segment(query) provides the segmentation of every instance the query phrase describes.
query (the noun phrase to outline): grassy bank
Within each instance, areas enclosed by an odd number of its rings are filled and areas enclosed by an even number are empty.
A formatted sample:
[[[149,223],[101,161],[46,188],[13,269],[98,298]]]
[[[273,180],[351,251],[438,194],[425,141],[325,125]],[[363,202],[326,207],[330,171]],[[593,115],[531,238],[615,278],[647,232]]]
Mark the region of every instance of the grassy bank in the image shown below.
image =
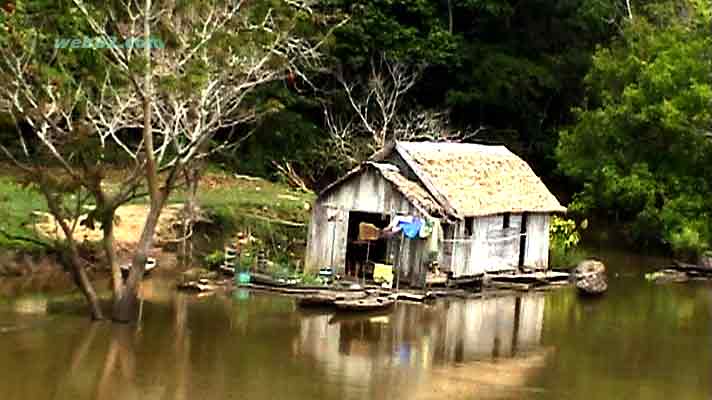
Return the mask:
[[[213,222],[202,227],[197,247],[205,251],[221,248],[224,242],[239,232],[255,237],[271,258],[280,257],[301,257],[306,237],[307,226],[313,194],[295,191],[285,185],[251,177],[236,176],[225,171],[211,170],[202,180],[199,188],[198,201],[199,205]],[[35,188],[19,185],[13,176],[2,176],[0,180],[0,248],[6,251],[36,253],[43,247],[33,242],[43,240],[33,228],[33,211],[46,212],[45,200]],[[169,203],[182,203],[187,195],[179,187],[170,199]],[[140,204],[148,202],[144,198],[134,202]]]
[[[221,250],[223,244],[239,233],[256,238],[258,242],[252,247],[263,249],[268,258],[280,264],[290,264],[302,258],[305,245],[311,204],[315,194],[296,191],[285,185],[251,177],[233,177],[225,173],[213,172],[201,182],[202,188],[198,196],[199,204],[214,223],[206,227],[211,230],[209,240],[197,245],[205,250]],[[184,200],[185,194],[179,192],[170,200],[180,202]],[[205,251],[202,256],[209,255]]]

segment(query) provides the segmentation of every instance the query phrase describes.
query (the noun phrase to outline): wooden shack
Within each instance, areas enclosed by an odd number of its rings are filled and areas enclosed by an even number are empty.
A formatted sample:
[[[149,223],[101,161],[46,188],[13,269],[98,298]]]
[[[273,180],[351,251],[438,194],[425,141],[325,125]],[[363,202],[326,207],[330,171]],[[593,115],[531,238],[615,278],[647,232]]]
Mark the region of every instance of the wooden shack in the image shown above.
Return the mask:
[[[366,255],[373,261],[397,265],[401,281],[417,287],[424,285],[428,262],[436,257],[440,269],[457,278],[521,269],[547,269],[548,263],[550,213],[566,211],[527,164],[504,146],[456,143],[396,142],[324,189],[315,200],[308,236],[306,266],[308,271],[331,266],[341,275],[354,274],[361,268]],[[367,222],[383,229],[397,215],[411,216],[434,222],[433,236],[427,239],[402,240],[401,235],[368,243],[358,242],[358,225]]]

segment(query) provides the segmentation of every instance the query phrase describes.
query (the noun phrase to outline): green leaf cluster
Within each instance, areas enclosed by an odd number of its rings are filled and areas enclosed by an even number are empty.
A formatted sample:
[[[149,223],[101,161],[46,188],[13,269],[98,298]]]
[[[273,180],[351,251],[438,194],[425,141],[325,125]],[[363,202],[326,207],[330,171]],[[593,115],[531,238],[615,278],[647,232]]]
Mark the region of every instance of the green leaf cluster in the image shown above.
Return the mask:
[[[576,123],[561,131],[556,156],[562,171],[582,184],[584,188],[575,199],[573,210],[613,212],[633,224],[632,234],[639,241],[653,243],[663,242],[679,253],[697,253],[709,247],[712,240],[712,149],[712,37],[709,33],[709,4],[692,1],[680,4],[658,2],[643,9],[642,14],[625,24],[622,36],[609,47],[600,47],[593,58],[593,67],[585,77],[588,99],[581,107],[575,108]]]

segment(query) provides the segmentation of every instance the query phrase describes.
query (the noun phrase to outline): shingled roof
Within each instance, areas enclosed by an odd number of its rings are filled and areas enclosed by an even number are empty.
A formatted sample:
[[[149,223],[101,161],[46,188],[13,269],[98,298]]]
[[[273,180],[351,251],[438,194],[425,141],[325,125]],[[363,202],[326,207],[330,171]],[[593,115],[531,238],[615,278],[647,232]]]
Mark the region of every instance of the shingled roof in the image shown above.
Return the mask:
[[[432,195],[446,208],[460,216],[480,216],[511,212],[563,212],[567,209],[562,206],[526,162],[503,146],[455,143],[413,142],[396,142],[395,150],[412,169]]]

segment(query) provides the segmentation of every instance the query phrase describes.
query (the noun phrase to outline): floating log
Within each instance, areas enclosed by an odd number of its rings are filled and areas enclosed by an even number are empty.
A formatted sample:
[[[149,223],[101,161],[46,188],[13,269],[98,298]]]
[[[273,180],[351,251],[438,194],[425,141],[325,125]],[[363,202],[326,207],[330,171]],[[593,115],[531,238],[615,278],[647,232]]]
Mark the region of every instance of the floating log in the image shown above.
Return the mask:
[[[502,281],[492,280],[486,285],[491,288],[509,290],[524,291],[528,291],[532,288],[533,284],[526,283],[522,283],[511,281]]]
[[[320,289],[304,287],[284,286],[279,286],[265,285],[253,283],[242,283],[238,285],[238,287],[271,292],[294,296],[301,296],[314,294],[318,293]]]
[[[712,269],[708,268],[701,264],[694,264],[686,263],[679,261],[675,260],[673,269],[683,270],[683,271],[687,272],[691,271],[698,272],[702,274],[708,274],[712,275]]]
[[[197,281],[191,281],[183,282],[178,284],[178,289],[186,291],[201,292],[210,292],[218,289],[220,286],[213,284],[209,281],[205,279],[201,279]]]
[[[333,306],[336,301],[356,300],[366,298],[368,294],[364,291],[359,292],[339,291],[322,291],[312,294],[308,294],[298,300],[298,305],[304,307],[318,307]]]
[[[448,286],[465,287],[481,287],[483,282],[484,274],[473,276],[467,276],[449,279],[447,283]]]
[[[646,280],[652,281],[656,283],[683,283],[689,281],[690,278],[686,272],[675,269],[665,269],[651,273],[645,275]]]
[[[266,285],[266,286],[285,287],[296,286],[297,282],[291,282],[281,279],[276,279],[271,276],[267,274],[253,272],[251,275],[251,281],[257,284]]]
[[[371,297],[363,299],[335,301],[334,304],[338,310],[356,312],[371,311],[384,310],[393,306],[396,300],[394,296],[384,297],[380,296],[378,297]]]
[[[399,300],[404,300],[414,302],[421,302],[425,301],[428,297],[426,294],[422,294],[407,292],[399,292],[393,295],[394,296]]]
[[[605,292],[608,287],[607,282],[606,269],[604,264],[596,260],[585,260],[578,264],[574,270],[575,284],[580,294],[587,295],[599,295]]]

